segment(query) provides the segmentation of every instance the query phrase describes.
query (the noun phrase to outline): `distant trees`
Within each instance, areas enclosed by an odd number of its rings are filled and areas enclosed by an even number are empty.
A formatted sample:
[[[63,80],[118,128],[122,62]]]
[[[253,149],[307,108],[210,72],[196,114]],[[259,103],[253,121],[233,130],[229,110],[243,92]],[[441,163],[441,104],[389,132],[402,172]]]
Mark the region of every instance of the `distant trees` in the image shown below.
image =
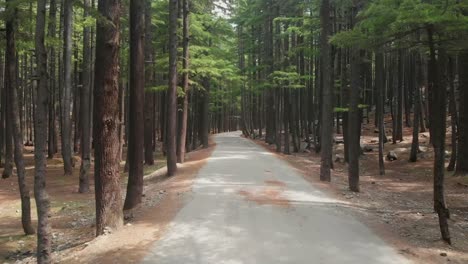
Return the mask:
[[[384,146],[386,140],[386,113],[391,115],[392,143],[397,144],[403,141],[403,127],[414,127],[410,160],[417,161],[419,151],[419,135],[429,126],[435,155],[434,168],[434,204],[439,216],[442,238],[450,244],[450,237],[446,220],[449,215],[444,199],[445,151],[445,118],[447,111],[445,91],[449,91],[452,137],[452,157],[449,168],[454,167],[457,174],[466,175],[464,145],[465,107],[460,103],[464,97],[467,40],[466,5],[459,2],[434,1],[430,3],[418,1],[390,2],[382,0],[369,2],[357,1],[333,3],[324,0],[307,3],[300,1],[253,0],[239,3],[235,18],[238,27],[239,65],[246,81],[241,94],[243,135],[253,137],[261,136],[262,128],[266,129],[265,142],[276,145],[277,152],[290,153],[290,144],[297,145],[297,133],[305,142],[304,147],[321,153],[320,179],[329,181],[332,167],[333,133],[342,134],[344,143],[344,161],[348,163],[349,189],[356,192],[360,191],[359,178],[360,174],[359,159],[363,150],[361,146],[361,124],[369,120],[370,112],[375,109],[375,126],[378,133],[379,163],[379,174],[385,175]],[[432,28],[432,41],[427,33],[428,26]],[[427,55],[432,48],[433,58]],[[457,87],[456,75],[460,81]],[[337,161],[343,159],[337,155]]]

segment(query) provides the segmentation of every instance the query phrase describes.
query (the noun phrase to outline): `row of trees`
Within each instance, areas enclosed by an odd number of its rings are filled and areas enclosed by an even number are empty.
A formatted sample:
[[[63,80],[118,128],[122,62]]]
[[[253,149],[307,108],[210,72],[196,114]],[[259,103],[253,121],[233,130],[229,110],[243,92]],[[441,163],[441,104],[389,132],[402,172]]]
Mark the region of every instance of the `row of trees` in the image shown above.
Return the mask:
[[[94,160],[94,172],[96,207],[96,234],[101,236],[106,228],[118,229],[123,223],[123,211],[132,209],[142,202],[143,188],[143,166],[154,164],[155,152],[162,152],[167,156],[168,177],[176,174],[177,162],[184,162],[185,153],[201,146],[208,147],[208,133],[237,129],[241,81],[236,64],[234,31],[228,19],[215,12],[216,5],[208,1],[172,0],[168,1],[132,0],[128,3],[117,0],[99,0],[97,4],[93,1],[49,0],[29,1],[7,0],[1,13],[4,23],[6,41],[1,44],[2,54],[0,62],[2,82],[0,98],[0,162],[4,168],[2,178],[13,176],[13,155],[17,171],[21,197],[23,230],[27,234],[35,234],[31,221],[30,195],[23,154],[24,145],[33,146],[35,154],[34,189],[38,217],[37,236],[37,259],[39,263],[51,263],[51,249],[50,200],[46,191],[47,158],[52,159],[60,152],[64,167],[64,177],[74,176],[75,156],[81,156],[81,161],[77,185],[80,193],[89,192],[91,170]],[[121,160],[126,160],[125,168],[128,172],[128,183],[124,200],[121,191]]]
[[[450,115],[451,139],[451,158],[448,170],[455,170],[455,175],[467,175],[467,109],[464,104],[467,98],[468,6],[462,1],[424,1],[416,0],[394,1],[384,0],[362,1],[302,1],[244,0],[239,2],[235,15],[239,39],[239,66],[245,79],[242,88],[242,128],[245,135],[262,137],[264,132],[266,143],[275,144],[277,150],[289,154],[292,146],[294,153],[303,148],[314,148],[321,156],[320,180],[330,181],[333,164],[333,151],[334,133],[343,133],[345,154],[345,160],[348,164],[349,187],[351,191],[359,192],[359,165],[361,124],[374,112],[376,130],[379,134],[379,174],[384,175],[384,145],[387,141],[384,117],[390,113],[392,122],[391,142],[395,145],[403,140],[403,127],[413,127],[413,134],[410,161],[417,162],[419,148],[418,135],[429,127],[431,142],[434,148],[434,208],[439,216],[442,237],[447,243],[451,243],[447,221],[449,214],[444,197],[445,154],[446,144],[446,115]],[[301,145],[302,140],[306,142],[306,146]]]

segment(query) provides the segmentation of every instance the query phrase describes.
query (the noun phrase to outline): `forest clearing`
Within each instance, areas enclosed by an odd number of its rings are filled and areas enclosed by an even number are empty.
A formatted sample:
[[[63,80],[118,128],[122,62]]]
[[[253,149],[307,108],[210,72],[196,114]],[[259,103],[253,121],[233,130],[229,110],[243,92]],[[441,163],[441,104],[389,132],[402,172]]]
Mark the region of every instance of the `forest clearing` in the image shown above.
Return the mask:
[[[355,0],[351,1],[309,0],[5,0],[0,3],[0,168],[0,261],[11,263],[304,263],[468,263],[468,12],[467,0]]]

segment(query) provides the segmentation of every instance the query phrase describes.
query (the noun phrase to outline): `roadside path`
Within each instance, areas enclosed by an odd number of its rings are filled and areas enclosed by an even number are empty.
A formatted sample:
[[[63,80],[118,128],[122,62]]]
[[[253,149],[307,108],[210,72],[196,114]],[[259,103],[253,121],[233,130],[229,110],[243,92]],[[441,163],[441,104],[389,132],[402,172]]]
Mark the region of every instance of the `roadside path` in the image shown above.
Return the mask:
[[[350,214],[349,209],[342,207],[338,201],[325,194],[305,180],[286,163],[247,139],[241,138],[239,132],[220,134],[215,136],[216,148],[206,164],[199,172],[193,186],[193,191],[187,195],[185,205],[172,222],[163,237],[152,246],[142,263],[169,264],[269,264],[280,263],[303,264],[389,264],[398,264],[411,263]]]

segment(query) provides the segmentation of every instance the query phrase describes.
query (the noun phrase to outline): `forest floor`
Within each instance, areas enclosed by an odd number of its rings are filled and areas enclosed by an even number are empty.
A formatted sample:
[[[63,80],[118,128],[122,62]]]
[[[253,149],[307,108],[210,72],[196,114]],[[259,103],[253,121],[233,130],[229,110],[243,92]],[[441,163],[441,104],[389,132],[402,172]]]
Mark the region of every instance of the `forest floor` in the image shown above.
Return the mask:
[[[429,132],[420,133],[420,147],[423,152],[418,155],[418,161],[414,163],[408,162],[411,146],[412,128],[404,128],[404,140],[396,144],[389,143],[385,144],[385,155],[392,150],[398,155],[398,160],[392,162],[385,160],[386,176],[379,176],[378,157],[378,133],[374,132],[373,120],[364,126],[360,145],[371,147],[372,151],[364,153],[360,160],[360,194],[348,191],[347,166],[342,162],[335,162],[331,184],[324,183],[319,181],[320,155],[314,152],[304,151],[290,155],[277,153],[278,157],[288,162],[301,173],[310,182],[321,187],[338,199],[349,204],[358,218],[369,226],[384,239],[398,249],[400,253],[412,259],[417,263],[468,263],[468,177],[454,177],[452,172],[447,172],[445,185],[446,201],[452,217],[449,221],[452,240],[452,247],[441,241],[437,217],[433,209],[433,190],[432,169],[433,159],[432,148],[429,142]],[[334,159],[343,157],[343,144],[334,144]],[[263,139],[255,139],[256,143],[275,153],[276,146],[266,144]],[[447,131],[447,149],[451,150],[449,132]],[[342,135],[337,134],[334,138],[342,140]],[[391,129],[386,133],[391,136]]]
[[[53,236],[53,253],[54,262],[67,263],[109,263],[110,257],[115,260],[125,256],[125,263],[137,263],[142,257],[145,250],[164,231],[164,227],[180,209],[181,203],[179,196],[190,189],[191,181],[215,148],[212,142],[210,148],[196,151],[187,154],[187,160],[183,165],[179,165],[178,176],[171,178],[165,177],[165,159],[161,156],[156,157],[155,166],[144,166],[145,181],[143,202],[141,206],[125,214],[125,225],[122,229],[95,239],[95,222],[94,181],[93,174],[90,175],[90,192],[85,194],[78,193],[79,158],[75,157],[76,163],[73,177],[63,177],[63,161],[58,157],[48,161],[47,182],[47,189],[51,203],[51,221]],[[0,263],[35,263],[36,236],[25,236],[21,227],[21,212],[17,178],[15,174],[10,178],[0,180]],[[36,209],[33,197],[33,149],[28,146],[25,150],[25,156],[27,168],[27,181],[31,192],[33,225],[37,226]],[[122,192],[124,195],[128,175],[124,173],[122,164]]]

